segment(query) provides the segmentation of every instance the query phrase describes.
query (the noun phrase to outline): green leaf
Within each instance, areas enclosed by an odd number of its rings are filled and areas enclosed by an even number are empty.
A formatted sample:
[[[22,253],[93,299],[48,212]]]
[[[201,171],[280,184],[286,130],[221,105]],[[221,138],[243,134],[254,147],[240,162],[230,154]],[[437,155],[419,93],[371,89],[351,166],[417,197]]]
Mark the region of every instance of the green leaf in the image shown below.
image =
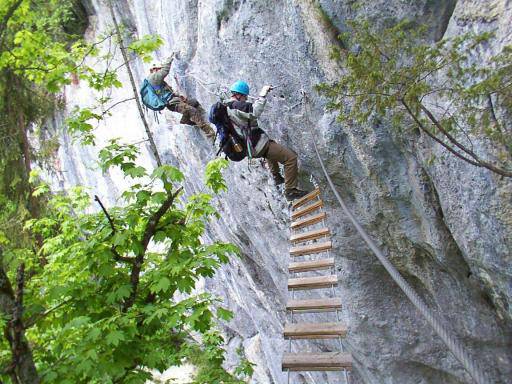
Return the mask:
[[[176,182],[180,182],[184,180],[184,176],[182,172],[177,168],[170,165],[164,165],[157,167],[154,171],[151,176],[154,179],[159,179],[165,182],[169,182],[173,181]]]
[[[125,340],[125,336],[123,332],[119,330],[116,330],[109,332],[106,337],[106,341],[109,345],[118,346],[120,341],[124,341]]]
[[[211,161],[207,164],[205,172],[205,176],[206,180],[205,183],[214,193],[218,193],[227,190],[227,185],[222,175],[222,170],[228,167],[229,164],[227,160],[220,158]]]
[[[217,308],[217,316],[221,319],[226,321],[230,321],[233,317],[234,316],[232,312],[221,307]]]
[[[170,281],[167,277],[162,277],[155,283],[157,284],[152,285],[152,292],[158,293],[159,292],[164,292],[168,290],[170,286],[171,282]]]
[[[94,341],[98,339],[102,334],[102,330],[100,328],[96,327],[95,327],[91,329],[88,334],[88,338]]]
[[[146,175],[146,170],[144,167],[138,166],[134,166],[124,170],[126,175],[131,177],[133,178],[142,177]]]

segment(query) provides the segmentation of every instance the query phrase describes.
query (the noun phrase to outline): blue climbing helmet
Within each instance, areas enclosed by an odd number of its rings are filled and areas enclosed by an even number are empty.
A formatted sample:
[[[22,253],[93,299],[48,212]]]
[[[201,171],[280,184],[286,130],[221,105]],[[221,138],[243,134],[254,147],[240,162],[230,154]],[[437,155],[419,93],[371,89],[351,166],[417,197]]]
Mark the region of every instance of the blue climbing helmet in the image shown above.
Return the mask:
[[[239,93],[243,95],[249,95],[249,86],[245,81],[239,80],[232,84],[229,91]]]

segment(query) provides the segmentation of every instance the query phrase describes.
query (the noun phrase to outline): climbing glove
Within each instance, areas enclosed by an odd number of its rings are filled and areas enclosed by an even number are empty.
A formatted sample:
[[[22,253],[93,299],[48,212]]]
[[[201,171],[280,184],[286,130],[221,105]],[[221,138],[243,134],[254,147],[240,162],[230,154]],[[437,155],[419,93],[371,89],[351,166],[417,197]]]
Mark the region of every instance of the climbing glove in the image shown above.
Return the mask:
[[[262,97],[266,97],[269,92],[273,89],[271,85],[265,85],[261,90],[259,96]]]

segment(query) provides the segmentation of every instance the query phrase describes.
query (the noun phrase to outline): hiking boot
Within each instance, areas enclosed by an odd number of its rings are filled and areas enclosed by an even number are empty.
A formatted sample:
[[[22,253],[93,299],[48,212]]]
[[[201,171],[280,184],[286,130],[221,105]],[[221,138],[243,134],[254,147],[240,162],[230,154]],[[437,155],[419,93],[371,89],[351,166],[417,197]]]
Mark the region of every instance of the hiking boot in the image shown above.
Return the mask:
[[[211,126],[207,123],[203,123],[205,124],[201,124],[199,128],[204,132],[208,139],[212,140],[213,141],[215,140],[215,136],[216,136],[215,132]]]
[[[180,124],[195,126],[197,124],[191,120],[190,119],[187,115],[183,114],[180,120]]]
[[[279,174],[275,175],[273,175],[274,184],[277,186],[278,186],[284,183],[284,178]]]
[[[297,188],[293,188],[285,191],[285,196],[288,201],[292,201],[300,198],[308,194],[311,191],[307,191],[301,190]]]

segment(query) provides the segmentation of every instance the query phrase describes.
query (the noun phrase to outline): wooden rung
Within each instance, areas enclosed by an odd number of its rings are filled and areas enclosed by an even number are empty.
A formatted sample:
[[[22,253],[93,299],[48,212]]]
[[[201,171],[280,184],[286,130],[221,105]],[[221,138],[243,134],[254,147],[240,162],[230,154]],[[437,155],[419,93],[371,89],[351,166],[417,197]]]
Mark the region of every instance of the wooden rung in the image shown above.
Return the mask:
[[[319,196],[320,192],[321,191],[317,188],[312,191],[306,195],[301,198],[294,201],[293,201],[292,205],[292,209],[296,209],[301,206]]]
[[[295,220],[301,217],[311,213],[323,207],[323,201],[319,200],[315,202],[314,203],[304,207],[293,212],[291,216],[292,220]]]
[[[320,222],[326,218],[326,214],[325,212],[321,212],[321,213],[305,218],[304,219],[295,221],[291,223],[291,228],[294,229],[298,229],[311,225],[315,224]]]
[[[283,355],[282,366],[283,371],[333,371],[350,370],[352,367],[352,357],[349,353],[343,352],[325,352],[323,353],[286,353]]]
[[[327,227],[319,229],[310,231],[292,235],[290,238],[290,242],[294,243],[308,241],[318,239],[323,237],[330,236],[330,231]]]
[[[322,298],[320,299],[311,299],[293,300],[289,300],[286,306],[286,310],[292,310],[295,312],[307,313],[328,312],[333,312],[337,310],[341,310],[342,306],[341,298]]]
[[[327,322],[325,323],[291,323],[285,324],[284,331],[284,339],[331,339],[346,336],[347,332],[346,326],[338,322]]]
[[[321,253],[331,249],[332,248],[332,244],[331,240],[326,242],[318,243],[300,246],[290,248],[290,255],[293,256],[300,256]]]
[[[329,268],[334,267],[334,258],[325,258],[327,259],[322,259],[310,261],[305,261],[290,263],[289,268],[289,273],[305,272],[309,271],[329,269]]]
[[[336,275],[331,275],[327,276],[316,276],[312,277],[290,278],[288,281],[288,289],[313,289],[328,288],[332,286],[336,286],[338,282]]]

